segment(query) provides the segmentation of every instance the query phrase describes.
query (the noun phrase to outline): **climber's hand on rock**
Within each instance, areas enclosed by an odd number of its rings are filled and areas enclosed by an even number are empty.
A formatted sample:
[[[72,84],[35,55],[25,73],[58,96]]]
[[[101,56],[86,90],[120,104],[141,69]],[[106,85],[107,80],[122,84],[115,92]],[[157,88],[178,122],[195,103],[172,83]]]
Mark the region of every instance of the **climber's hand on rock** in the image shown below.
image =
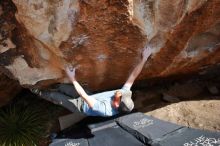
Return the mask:
[[[152,53],[152,48],[148,46],[144,48],[142,53],[142,57],[143,61],[147,61],[147,60]]]
[[[76,80],[75,77],[75,72],[76,68],[71,67],[73,66],[68,66],[67,68],[66,66],[66,71],[65,69],[66,73],[71,81]]]

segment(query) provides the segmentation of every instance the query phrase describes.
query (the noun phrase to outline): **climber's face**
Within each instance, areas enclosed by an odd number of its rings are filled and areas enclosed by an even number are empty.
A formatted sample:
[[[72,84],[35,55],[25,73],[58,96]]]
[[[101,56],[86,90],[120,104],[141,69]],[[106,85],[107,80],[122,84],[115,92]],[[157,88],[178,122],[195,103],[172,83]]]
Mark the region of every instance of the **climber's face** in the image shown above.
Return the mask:
[[[120,100],[122,95],[123,94],[119,91],[116,91],[115,94],[115,98],[116,100]]]
[[[121,100],[122,94],[120,91],[116,91],[113,99],[112,103],[115,108],[118,108],[120,104]]]

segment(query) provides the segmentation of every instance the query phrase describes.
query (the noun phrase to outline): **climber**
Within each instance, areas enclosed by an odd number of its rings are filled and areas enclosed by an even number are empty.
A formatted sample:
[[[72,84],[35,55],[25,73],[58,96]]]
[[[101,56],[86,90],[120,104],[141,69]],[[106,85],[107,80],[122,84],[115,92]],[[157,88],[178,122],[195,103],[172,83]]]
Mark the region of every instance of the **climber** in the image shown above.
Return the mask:
[[[84,114],[86,116],[100,116],[104,117],[111,116],[115,115],[119,113],[126,113],[131,112],[134,107],[134,105],[133,101],[131,97],[132,93],[130,89],[138,75],[139,75],[145,63],[151,54],[151,49],[150,47],[146,47],[145,49],[144,47],[142,54],[142,58],[138,65],[136,66],[132,72],[122,88],[117,90],[107,91],[100,93],[89,95],[86,92],[77,81],[75,75],[76,68],[68,67],[65,69],[67,75],[73,84],[73,86],[72,86],[65,84],[61,84],[56,88],[59,90],[53,91],[41,91],[37,89],[32,89],[33,93],[37,94],[45,99],[57,104],[58,104],[66,108],[75,113],[76,112]],[[74,86],[75,88],[72,87]]]

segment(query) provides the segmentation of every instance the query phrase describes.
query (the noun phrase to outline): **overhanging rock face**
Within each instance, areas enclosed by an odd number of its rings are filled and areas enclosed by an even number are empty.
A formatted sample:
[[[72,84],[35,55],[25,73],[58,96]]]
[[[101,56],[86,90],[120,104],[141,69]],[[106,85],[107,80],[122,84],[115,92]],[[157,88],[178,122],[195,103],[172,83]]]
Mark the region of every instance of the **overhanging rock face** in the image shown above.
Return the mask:
[[[22,90],[22,88],[19,84],[19,83],[14,80],[10,79],[6,76],[0,72],[0,107],[4,106],[5,105],[14,97]]]
[[[69,82],[63,70],[66,63],[75,64],[80,65],[77,71],[77,79],[84,85],[97,90],[111,88],[123,84],[131,71],[135,66],[141,57],[141,48],[148,43],[155,51],[152,57],[147,63],[144,68],[140,79],[147,79],[157,77],[164,77],[181,73],[199,72],[202,68],[220,63],[220,0],[122,0],[118,1],[104,0],[29,0],[6,0],[0,2],[0,18],[1,22],[0,31],[0,62],[1,70],[11,78],[18,80],[21,85],[26,86],[30,86],[37,85],[41,86],[59,82]]]

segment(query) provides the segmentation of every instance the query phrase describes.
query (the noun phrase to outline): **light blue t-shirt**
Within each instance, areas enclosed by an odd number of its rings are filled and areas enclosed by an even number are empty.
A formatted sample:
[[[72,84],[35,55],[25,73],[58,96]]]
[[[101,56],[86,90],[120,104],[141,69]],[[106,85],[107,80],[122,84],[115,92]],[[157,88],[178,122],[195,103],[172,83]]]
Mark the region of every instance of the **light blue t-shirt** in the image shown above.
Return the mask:
[[[113,107],[112,107],[111,103],[113,98],[116,91],[121,91],[122,93],[124,92],[131,91],[125,87],[124,87],[121,89],[109,91],[106,91],[104,92],[91,95],[90,94],[90,98],[93,98],[95,100],[95,104],[94,104],[93,108],[90,108],[86,102],[84,102],[83,109],[84,113],[89,116],[100,116],[104,117],[111,116],[115,115],[119,113],[119,111]]]

